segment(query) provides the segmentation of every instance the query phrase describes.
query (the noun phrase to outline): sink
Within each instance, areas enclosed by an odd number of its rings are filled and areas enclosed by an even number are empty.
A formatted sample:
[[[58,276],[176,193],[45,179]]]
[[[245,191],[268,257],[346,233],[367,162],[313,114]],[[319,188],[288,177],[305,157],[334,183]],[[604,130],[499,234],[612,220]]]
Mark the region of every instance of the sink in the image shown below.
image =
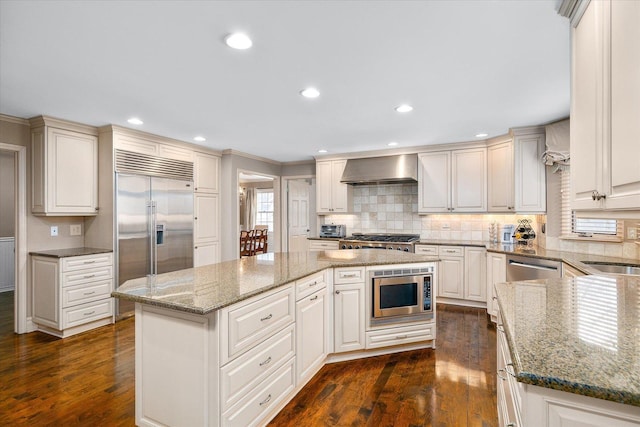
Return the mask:
[[[586,264],[595,269],[603,273],[618,274],[636,275],[640,275],[640,265],[632,264],[615,264],[615,265],[594,261],[582,261],[582,263]]]

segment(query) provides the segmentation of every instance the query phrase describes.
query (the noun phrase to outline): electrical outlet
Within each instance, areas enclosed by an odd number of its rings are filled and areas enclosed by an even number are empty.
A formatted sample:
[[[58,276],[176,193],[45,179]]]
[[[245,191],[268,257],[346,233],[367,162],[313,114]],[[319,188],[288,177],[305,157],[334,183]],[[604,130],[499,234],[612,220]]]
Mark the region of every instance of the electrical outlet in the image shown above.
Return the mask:
[[[441,227],[443,230],[447,230],[450,229],[450,224],[446,223],[443,223]]]
[[[627,230],[627,239],[634,240],[637,238],[637,228],[635,227],[628,227]]]
[[[72,224],[74,225],[70,225],[70,236],[80,236],[82,233],[82,229],[81,224]]]
[[[58,236],[58,226],[51,226],[50,229],[50,234],[53,238],[54,237]]]

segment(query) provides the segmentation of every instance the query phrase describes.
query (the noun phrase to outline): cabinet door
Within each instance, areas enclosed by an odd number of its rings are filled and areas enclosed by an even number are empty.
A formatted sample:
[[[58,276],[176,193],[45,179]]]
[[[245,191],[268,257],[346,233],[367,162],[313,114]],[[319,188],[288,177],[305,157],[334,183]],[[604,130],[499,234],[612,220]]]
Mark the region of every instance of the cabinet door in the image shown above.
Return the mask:
[[[572,30],[572,76],[570,138],[572,208],[577,209],[593,209],[598,207],[599,203],[592,200],[592,191],[604,192],[599,183],[602,182],[602,165],[603,153],[600,134],[603,126],[602,113],[603,101],[601,84],[602,78],[602,41],[601,30],[603,23],[602,13],[603,9],[603,2],[590,2],[577,27]]]
[[[468,300],[486,302],[487,298],[486,293],[486,249],[478,247],[465,247],[465,255],[464,266],[465,270],[464,279],[464,298]]]
[[[514,168],[513,146],[512,142],[508,142],[488,147],[488,212],[512,212],[514,208]]]
[[[318,161],[316,164],[316,182],[317,204],[317,213],[331,213],[332,205],[331,189],[332,177],[332,166],[330,161]]]
[[[496,322],[496,317],[498,313],[498,306],[495,294],[494,284],[499,283],[506,282],[506,254],[491,253],[487,253],[487,262],[486,277],[487,289],[486,293],[487,297],[487,311],[491,317],[492,321]]]
[[[334,160],[332,163],[332,187],[332,212],[337,213],[345,213],[349,212],[349,185],[340,182],[343,173],[346,166],[346,160]]]
[[[422,153],[418,155],[418,212],[423,213],[449,212],[450,204],[450,162],[451,152],[445,150],[444,152]]]
[[[606,202],[607,208],[618,209],[640,209],[640,203],[640,114],[640,1],[611,1],[611,77],[611,100],[610,179],[610,184]]]
[[[541,158],[545,150],[545,134],[533,134],[529,135],[516,136],[514,141],[515,149],[515,207],[517,212],[538,213],[546,212],[546,168]]]
[[[438,283],[438,296],[440,297],[455,298],[460,299],[464,298],[464,293],[463,289],[464,283],[464,257],[450,257],[452,258],[442,257],[438,267],[439,268]]]
[[[194,198],[195,209],[194,210],[194,220],[195,224],[194,233],[194,240],[197,244],[199,241],[207,241],[218,240],[219,208],[219,200],[217,195],[208,195],[196,194]]]
[[[197,243],[194,247],[194,267],[197,267],[205,265],[214,264],[219,262],[219,242],[207,242],[205,243]]]
[[[326,295],[326,288],[304,298],[296,303],[296,349],[297,383],[299,385],[304,383],[309,379],[322,367],[328,351],[326,346],[327,324],[325,315],[328,311]]]
[[[57,260],[38,257],[32,257],[32,261],[31,265],[32,271],[33,295],[33,319],[35,323],[51,327],[57,329],[61,329],[60,306],[60,269]]]
[[[487,201],[486,184],[487,180],[486,153],[486,148],[476,148],[478,149],[455,150],[451,152],[452,174],[452,202],[451,207],[453,212],[486,212]]]
[[[334,298],[334,351],[337,353],[361,349],[365,349],[365,327],[366,317],[364,283],[354,284],[335,285]]]
[[[53,128],[49,128],[47,146],[47,212],[57,214],[65,213],[72,214],[86,214],[95,215],[97,206],[98,140],[95,136]]]
[[[195,187],[195,192],[215,193],[219,193],[219,166],[220,160],[217,156],[196,152],[195,155],[194,169]]]

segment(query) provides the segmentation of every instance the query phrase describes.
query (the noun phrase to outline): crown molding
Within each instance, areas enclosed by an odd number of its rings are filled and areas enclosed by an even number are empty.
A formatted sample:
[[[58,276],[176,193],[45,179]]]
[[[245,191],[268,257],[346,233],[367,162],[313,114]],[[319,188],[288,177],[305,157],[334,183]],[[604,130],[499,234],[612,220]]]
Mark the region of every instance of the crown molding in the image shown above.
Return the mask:
[[[2,114],[0,114],[0,121],[5,122],[17,124],[21,125],[30,126],[30,123],[28,119],[21,118],[13,116]]]
[[[232,155],[242,157],[259,161],[281,166],[283,165],[283,163],[275,160],[239,151],[232,149],[226,149],[222,151],[222,155]]]

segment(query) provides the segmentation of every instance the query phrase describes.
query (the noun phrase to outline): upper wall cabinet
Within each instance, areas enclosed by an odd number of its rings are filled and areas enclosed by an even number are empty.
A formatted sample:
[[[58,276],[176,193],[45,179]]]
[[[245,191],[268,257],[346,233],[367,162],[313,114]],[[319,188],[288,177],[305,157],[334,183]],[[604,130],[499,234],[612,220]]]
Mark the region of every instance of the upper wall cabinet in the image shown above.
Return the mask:
[[[418,209],[419,213],[443,213],[486,212],[487,208],[487,160],[487,149],[482,147],[446,151],[427,152],[418,154],[418,179],[419,193]]]
[[[346,164],[346,160],[325,160],[316,162],[317,200],[317,214],[332,214],[349,213],[352,202],[352,188],[348,184],[344,184],[340,182]]]
[[[640,123],[640,19],[640,1],[590,1],[584,13],[572,30],[571,151],[572,208],[578,210],[595,210],[640,209]]]
[[[195,191],[202,193],[219,193],[219,172],[220,158],[214,155],[196,152],[194,154]]]
[[[96,128],[41,116],[30,120],[32,141],[31,163],[32,177],[32,214],[37,215],[66,216],[83,216],[96,215],[98,207],[98,133]]]
[[[546,211],[546,169],[541,157],[545,149],[545,136],[544,129],[538,128],[521,128],[513,130],[512,138],[495,141],[495,144],[490,143],[488,150],[488,212],[494,212],[542,213]]]

